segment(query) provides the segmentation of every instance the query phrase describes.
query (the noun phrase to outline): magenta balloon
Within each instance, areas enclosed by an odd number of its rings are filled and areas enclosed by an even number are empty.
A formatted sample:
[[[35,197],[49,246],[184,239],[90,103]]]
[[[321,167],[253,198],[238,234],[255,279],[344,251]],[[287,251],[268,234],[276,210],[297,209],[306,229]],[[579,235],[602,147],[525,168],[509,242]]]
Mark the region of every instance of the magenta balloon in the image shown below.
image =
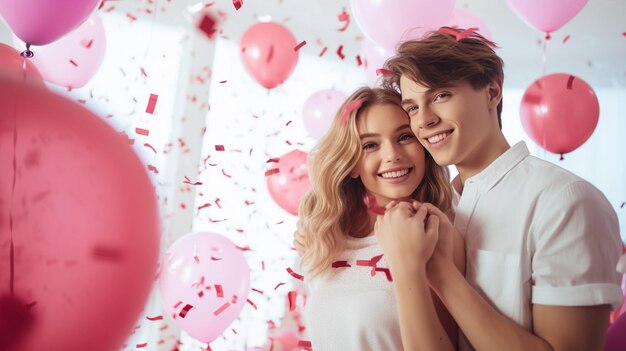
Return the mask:
[[[512,8],[515,13],[527,23],[542,32],[550,33],[560,28],[578,14],[586,4],[588,0],[507,0],[507,4]]]
[[[31,60],[20,56],[20,52],[9,46],[2,43],[0,43],[0,75],[8,76],[15,80],[24,81],[44,87],[43,78]]]
[[[58,39],[78,27],[81,23],[85,21],[101,0],[18,0],[0,0],[0,13],[14,33],[23,41],[32,45],[46,45]]]
[[[364,61],[364,66],[367,84],[373,87],[378,86],[380,76],[376,74],[377,70],[383,67],[386,60],[393,56],[394,52],[390,51],[366,38],[364,38],[361,45],[361,56]]]
[[[308,173],[307,160],[308,154],[298,150],[294,150],[284,155],[280,158],[277,166],[278,172],[267,176],[267,183],[270,194],[274,201],[282,208],[293,215],[297,215],[300,202],[304,195],[310,188]]]
[[[142,162],[119,134],[85,107],[41,87],[0,76],[0,236],[0,300],[11,295],[10,265],[14,267],[14,299],[30,306],[34,321],[15,350],[64,350],[68,351],[89,350],[107,351],[118,349],[127,337],[143,308],[154,279],[158,257],[160,232],[155,192]],[[14,260],[10,255],[11,239],[14,247]],[[0,335],[5,342],[14,335]]]
[[[238,316],[246,303],[250,287],[250,270],[243,254],[229,239],[220,235],[206,232],[198,232],[184,235],[174,242],[165,253],[159,278],[160,288],[165,309],[178,325],[196,339],[207,343],[216,339]]]
[[[444,25],[451,19],[455,0],[350,0],[351,6],[354,18],[364,35],[377,44],[391,51],[395,51],[395,47],[398,42],[417,36],[428,30],[435,30]]]
[[[281,84],[291,75],[298,61],[298,51],[294,50],[297,44],[295,39],[291,32],[285,27],[277,23],[271,22],[266,23],[258,23],[251,26],[243,35],[240,43],[242,60],[245,68],[252,77],[260,84],[266,88],[271,89]]]
[[[605,341],[604,351],[622,351],[626,349],[626,314],[622,314],[608,329],[607,334]]]
[[[599,104],[594,91],[584,80],[569,74],[557,73],[541,77],[528,87],[522,98],[521,105],[521,118],[524,129],[534,141],[548,151],[559,154],[568,153],[582,145],[592,134],[597,124],[599,116]]]
[[[317,139],[321,138],[326,132],[331,124],[339,108],[346,98],[346,95],[334,89],[320,90],[309,97],[303,106],[303,118],[304,126],[309,135]]]
[[[482,19],[470,11],[462,8],[455,8],[453,12],[453,16],[447,25],[451,27],[458,28],[468,29],[469,28],[478,28],[477,32],[487,39],[492,40],[492,36],[489,29]]]
[[[46,81],[68,88],[79,88],[85,85],[97,72],[104,58],[106,44],[106,40],[103,23],[99,15],[95,12],[82,24],[78,28],[62,38],[46,46],[31,48],[35,55],[31,60],[39,70]],[[14,38],[14,47],[24,47],[22,42]]]

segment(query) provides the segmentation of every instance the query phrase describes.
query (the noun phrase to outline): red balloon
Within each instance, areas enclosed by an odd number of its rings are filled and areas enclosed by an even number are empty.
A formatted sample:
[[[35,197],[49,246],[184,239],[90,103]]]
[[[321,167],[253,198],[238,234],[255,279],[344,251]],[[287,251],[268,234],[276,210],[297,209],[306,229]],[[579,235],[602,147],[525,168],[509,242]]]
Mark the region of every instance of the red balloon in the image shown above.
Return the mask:
[[[298,52],[294,49],[297,45],[294,37],[288,29],[278,23],[270,22],[265,23],[258,23],[250,27],[244,34],[241,39],[241,54],[244,66],[257,82],[269,89],[273,88],[281,84],[291,75],[298,61]]]
[[[9,345],[14,351],[37,350],[87,350],[108,351],[118,349],[128,336],[143,308],[155,276],[159,249],[159,226],[155,192],[143,164],[122,137],[98,117],[81,105],[36,85],[25,83],[0,74],[0,227],[0,344]],[[8,332],[1,326],[10,324],[16,333]]]
[[[599,115],[599,103],[594,91],[584,80],[570,74],[558,73],[543,76],[530,85],[524,93],[521,103],[521,118],[523,126],[529,136],[544,149],[553,153],[562,154],[573,151],[585,142],[592,134],[597,124]]]
[[[0,42],[0,74],[9,75],[15,80],[26,81],[30,83],[37,84],[41,86],[45,86],[42,76],[33,63],[27,58],[21,57],[19,52],[15,49]]]
[[[308,154],[298,150],[294,150],[282,156],[279,160],[277,169],[279,173],[273,173],[270,169],[270,173],[267,177],[267,184],[271,196],[278,205],[285,210],[293,215],[297,215],[300,202],[303,196],[310,189],[307,162]]]

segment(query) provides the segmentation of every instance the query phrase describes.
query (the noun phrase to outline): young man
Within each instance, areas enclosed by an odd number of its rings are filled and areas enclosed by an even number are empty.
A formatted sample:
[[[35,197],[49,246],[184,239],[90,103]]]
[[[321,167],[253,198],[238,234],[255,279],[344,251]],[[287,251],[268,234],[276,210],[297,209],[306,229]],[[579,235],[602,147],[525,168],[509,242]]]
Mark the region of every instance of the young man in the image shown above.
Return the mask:
[[[456,165],[459,174],[452,182],[459,197],[453,224],[433,206],[428,206],[430,215],[437,216],[439,221],[439,245],[425,268],[431,285],[457,322],[464,335],[458,347],[463,350],[602,350],[610,311],[621,303],[620,277],[615,268],[620,254],[620,240],[617,216],[603,194],[591,184],[561,168],[532,156],[523,142],[510,147],[501,131],[500,115],[502,103],[503,63],[492,48],[493,44],[475,33],[468,36],[462,30],[443,28],[422,39],[404,42],[384,67],[392,72],[384,77],[383,86],[402,92],[402,106],[410,117],[412,131],[439,165]],[[406,247],[420,242],[411,239],[411,211],[405,211],[405,204],[389,208],[379,222],[377,237],[387,259],[394,257],[406,264],[392,272],[400,311],[415,305],[416,295],[412,277],[418,273],[410,255],[401,253],[417,250]],[[466,241],[466,276],[462,276],[454,266],[448,239],[452,230],[458,230]],[[404,319],[402,330],[411,330],[411,321]]]

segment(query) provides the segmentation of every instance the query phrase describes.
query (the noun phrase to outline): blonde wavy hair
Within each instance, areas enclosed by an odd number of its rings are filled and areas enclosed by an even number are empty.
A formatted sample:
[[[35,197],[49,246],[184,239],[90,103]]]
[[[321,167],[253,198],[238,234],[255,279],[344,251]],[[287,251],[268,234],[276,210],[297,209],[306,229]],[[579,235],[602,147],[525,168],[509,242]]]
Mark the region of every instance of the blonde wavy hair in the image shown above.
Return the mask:
[[[302,263],[308,272],[308,278],[312,278],[322,273],[331,266],[345,247],[345,240],[352,233],[360,233],[369,229],[369,215],[367,206],[364,201],[367,191],[359,178],[355,179],[350,176],[351,171],[355,168],[362,154],[362,148],[356,120],[371,106],[379,104],[391,104],[399,106],[401,97],[395,90],[364,87],[359,89],[349,96],[338,110],[328,131],[310,153],[308,169],[311,188],[300,203],[299,211],[298,232],[304,237],[304,252],[302,256]],[[425,151],[425,172],[423,180],[411,196],[418,201],[433,203],[443,211],[447,211],[451,205],[452,192],[450,186],[448,169],[437,165],[430,154]],[[343,117],[344,111],[347,105],[361,99],[360,107],[350,112],[348,116]]]

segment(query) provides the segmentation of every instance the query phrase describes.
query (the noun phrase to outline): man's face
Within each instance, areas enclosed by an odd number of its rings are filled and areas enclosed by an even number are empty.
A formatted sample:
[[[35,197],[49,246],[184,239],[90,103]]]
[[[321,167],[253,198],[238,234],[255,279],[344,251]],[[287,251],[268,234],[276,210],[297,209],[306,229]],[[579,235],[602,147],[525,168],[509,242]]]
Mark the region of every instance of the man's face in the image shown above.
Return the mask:
[[[500,133],[497,118],[493,114],[500,97],[493,98],[493,87],[491,83],[484,88],[476,90],[467,82],[458,82],[445,88],[430,88],[415,82],[403,75],[400,80],[400,87],[402,94],[402,108],[409,114],[411,127],[418,139],[439,165],[453,165],[471,168],[482,167],[484,155],[488,152],[494,139],[494,133]]]

